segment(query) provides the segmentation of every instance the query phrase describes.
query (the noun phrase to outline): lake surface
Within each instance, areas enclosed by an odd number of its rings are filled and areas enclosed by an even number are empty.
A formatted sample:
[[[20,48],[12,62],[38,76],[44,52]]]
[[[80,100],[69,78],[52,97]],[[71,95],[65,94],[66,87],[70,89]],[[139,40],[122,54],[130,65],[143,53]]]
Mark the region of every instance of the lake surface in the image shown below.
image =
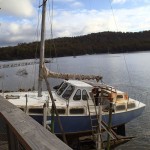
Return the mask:
[[[129,142],[120,146],[115,149],[118,150],[146,150],[150,149],[150,52],[143,52],[143,53],[107,54],[97,55],[93,55],[77,56],[76,58],[72,57],[64,57],[56,59],[53,59],[53,63],[46,64],[52,71],[68,73],[94,74],[103,76],[103,82],[113,86],[129,93],[129,96],[142,102],[146,104],[145,110],[141,116],[126,125],[126,132],[127,136],[135,136],[135,138]],[[21,67],[7,68],[0,69],[0,89],[6,90],[10,90],[15,91],[19,89],[28,89],[33,87],[37,88],[38,68],[38,64]],[[5,63],[4,64],[20,62],[29,62],[29,61],[33,62],[35,60],[23,60],[21,61],[17,61],[1,62],[1,64]],[[59,84],[61,80],[51,79],[50,80],[51,87],[52,86]],[[21,69],[25,69],[28,74],[23,76],[17,74]],[[43,89],[46,89],[45,83],[43,83]]]

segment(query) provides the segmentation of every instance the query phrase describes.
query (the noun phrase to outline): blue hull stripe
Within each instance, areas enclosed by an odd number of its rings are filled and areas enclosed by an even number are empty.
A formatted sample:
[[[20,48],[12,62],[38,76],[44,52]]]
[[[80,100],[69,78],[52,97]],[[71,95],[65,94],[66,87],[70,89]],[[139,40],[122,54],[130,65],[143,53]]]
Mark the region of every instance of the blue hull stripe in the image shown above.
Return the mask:
[[[88,116],[60,116],[60,118],[63,128],[66,133],[74,133],[90,131],[91,129],[91,124],[90,117]],[[144,109],[144,107],[130,111],[118,113],[112,115],[112,126],[117,126],[123,124],[125,124],[130,121],[139,116],[140,116]],[[56,134],[57,134],[61,133],[59,127],[58,122],[56,116],[55,118],[55,122],[54,129]],[[31,115],[35,120],[41,124],[42,124],[43,120],[43,116],[33,115]],[[103,115],[102,118],[105,123],[108,123],[108,115]],[[48,119],[50,120],[51,118],[49,115]]]

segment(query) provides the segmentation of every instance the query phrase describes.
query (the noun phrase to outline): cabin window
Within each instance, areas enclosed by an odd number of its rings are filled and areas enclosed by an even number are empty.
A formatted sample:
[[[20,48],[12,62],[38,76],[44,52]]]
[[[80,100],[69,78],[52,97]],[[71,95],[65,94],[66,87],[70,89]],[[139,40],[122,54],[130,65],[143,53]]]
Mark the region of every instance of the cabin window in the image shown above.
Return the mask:
[[[65,82],[57,92],[58,95],[61,95],[66,88],[67,88],[68,84],[66,83]]]
[[[127,106],[128,109],[135,108],[136,107],[135,103],[128,103]]]
[[[56,91],[61,87],[64,82],[63,82],[59,85],[57,85],[52,88],[56,90]]]
[[[117,99],[119,99],[123,98],[123,95],[117,95]]]
[[[58,114],[65,114],[66,112],[66,110],[64,109],[60,109],[62,108],[58,109],[57,108]]]
[[[116,108],[117,111],[125,110],[126,106],[125,108],[125,105],[120,105],[116,106]]]
[[[74,108],[70,109],[70,114],[84,114],[84,109],[82,108]]]
[[[73,98],[73,100],[81,100],[81,91],[82,90],[78,89],[75,94]]]
[[[75,88],[74,86],[70,85],[66,90],[62,96],[64,99],[69,100],[69,99],[73,92]]]
[[[89,97],[86,90],[83,90],[82,93],[82,99],[84,100],[88,100],[89,98]]]
[[[29,111],[29,113],[39,114],[43,114],[43,109],[41,108],[30,108]]]

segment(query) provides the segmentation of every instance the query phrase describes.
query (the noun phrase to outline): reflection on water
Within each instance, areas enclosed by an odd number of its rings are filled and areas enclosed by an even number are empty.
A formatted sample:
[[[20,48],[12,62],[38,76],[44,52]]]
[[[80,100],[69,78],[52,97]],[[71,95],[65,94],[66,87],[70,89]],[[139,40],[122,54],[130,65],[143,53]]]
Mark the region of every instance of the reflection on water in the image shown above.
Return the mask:
[[[118,150],[123,150],[130,149],[128,150],[141,149],[150,149],[150,124],[149,126],[150,120],[149,116],[150,112],[150,92],[149,94],[150,88],[150,53],[132,53],[130,54],[113,54],[93,55],[77,56],[76,58],[72,57],[64,57],[53,60],[53,63],[45,65],[53,71],[68,73],[73,73],[92,74],[99,75],[103,76],[103,81],[108,84],[115,86],[115,87],[128,92],[130,96],[139,100],[147,105],[145,111],[142,116],[139,117],[126,125],[127,135],[131,136],[135,136],[136,138],[127,143],[116,148]],[[15,91],[19,89],[28,89],[33,87],[34,85],[37,90],[38,68],[38,64],[34,65],[30,65],[28,66],[0,69],[0,89],[9,90]],[[20,69],[26,69],[28,74],[24,76],[17,76],[16,74]],[[58,84],[60,80],[53,79],[49,79],[51,86]],[[22,62],[28,62],[34,60],[23,60]],[[43,89],[46,89],[45,83],[43,83]],[[15,61],[18,62],[20,61]],[[8,62],[11,63],[13,62]]]

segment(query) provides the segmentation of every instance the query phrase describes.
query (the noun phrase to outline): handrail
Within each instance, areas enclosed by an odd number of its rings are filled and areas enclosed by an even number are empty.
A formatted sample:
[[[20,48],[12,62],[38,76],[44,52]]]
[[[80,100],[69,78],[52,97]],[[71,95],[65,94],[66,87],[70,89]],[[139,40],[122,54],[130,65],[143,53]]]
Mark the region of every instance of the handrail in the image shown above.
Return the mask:
[[[51,133],[42,126],[37,122],[18,108],[12,104],[7,100],[0,96],[0,120],[4,120],[1,122],[0,123],[0,127],[3,121],[5,125],[7,130],[6,136],[7,134],[9,148],[10,150],[13,149],[18,149],[18,146],[17,148],[15,147],[19,145],[24,148],[23,149],[28,150],[32,149],[37,150],[70,150],[72,149],[60,140],[53,134]],[[1,133],[1,129],[0,131]]]

